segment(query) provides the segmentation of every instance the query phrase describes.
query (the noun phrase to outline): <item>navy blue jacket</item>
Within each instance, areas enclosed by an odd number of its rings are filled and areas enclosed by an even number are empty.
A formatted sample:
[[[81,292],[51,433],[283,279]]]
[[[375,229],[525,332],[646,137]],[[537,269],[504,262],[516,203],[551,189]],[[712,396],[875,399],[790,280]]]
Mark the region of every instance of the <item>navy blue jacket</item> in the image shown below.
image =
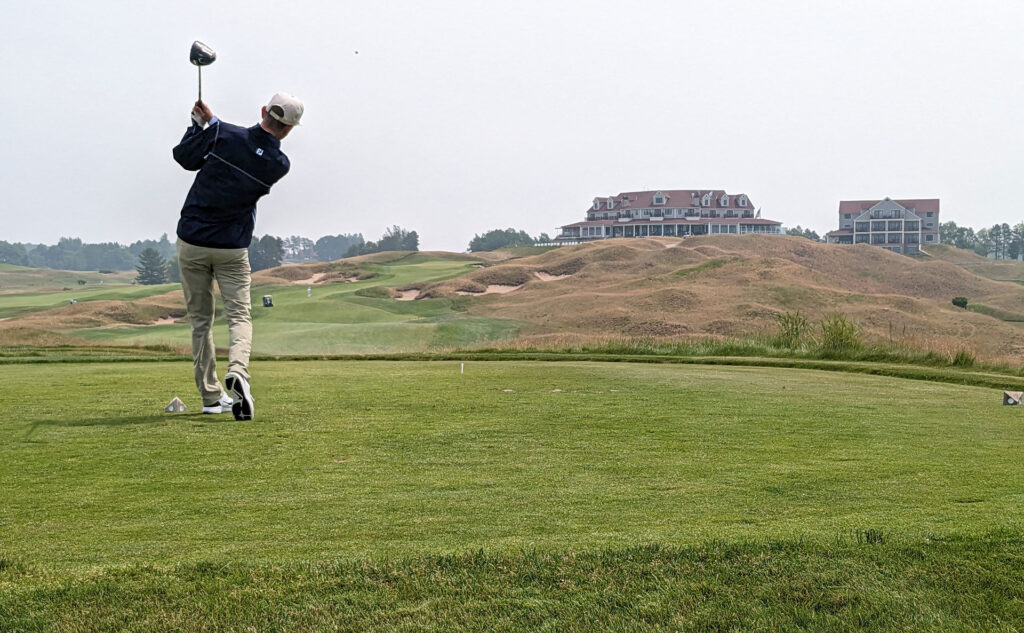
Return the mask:
[[[173,151],[174,159],[185,169],[198,172],[186,198],[177,228],[177,236],[191,245],[215,248],[248,248],[254,231],[257,199],[269,193],[271,186],[289,172],[290,163],[286,155],[280,151],[280,141],[257,125],[247,129],[217,120],[204,129],[192,124]]]

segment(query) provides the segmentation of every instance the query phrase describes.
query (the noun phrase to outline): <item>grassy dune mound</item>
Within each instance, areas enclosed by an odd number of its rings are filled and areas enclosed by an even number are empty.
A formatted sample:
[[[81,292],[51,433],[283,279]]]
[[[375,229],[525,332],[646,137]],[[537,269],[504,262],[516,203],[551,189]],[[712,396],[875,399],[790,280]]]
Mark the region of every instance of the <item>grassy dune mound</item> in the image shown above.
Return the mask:
[[[515,292],[486,294],[468,307],[474,314],[512,318],[533,324],[523,332],[527,336],[546,336],[554,333],[667,337],[680,336],[760,336],[776,331],[776,315],[800,310],[813,324],[831,313],[843,313],[859,325],[867,342],[930,348],[942,352],[966,346],[979,355],[1003,360],[1024,354],[1024,334],[1011,321],[998,315],[1024,315],[1024,295],[1017,286],[980,277],[962,266],[946,261],[912,259],[867,245],[843,246],[816,243],[802,238],[771,236],[709,236],[685,239],[612,240],[556,249],[537,255],[495,263],[484,269],[428,286],[420,296],[445,297],[464,291],[483,293],[489,284],[517,285]],[[984,314],[964,311],[950,304],[953,296],[965,296],[989,309]],[[557,283],[540,279],[536,273],[560,274]]]
[[[574,337],[648,337],[660,340],[707,338],[762,338],[776,333],[780,314],[801,312],[814,328],[826,316],[840,312],[856,324],[865,343],[954,354],[963,348],[982,360],[1019,365],[1024,349],[1024,296],[1017,281],[1024,281],[1024,262],[994,262],[948,247],[930,249],[933,257],[909,258],[867,245],[829,245],[793,237],[751,235],[609,240],[558,248],[534,248],[475,254],[416,252],[384,252],[336,261],[283,266],[254,274],[254,294],[287,295],[290,307],[305,296],[305,286],[317,286],[309,305],[340,300],[343,293],[363,303],[346,300],[346,310],[294,311],[275,309],[275,320],[295,319],[295,323],[340,324],[388,320],[383,313],[408,315],[421,310],[411,303],[440,300],[473,318],[516,322],[519,337],[539,344],[555,335]],[[74,329],[151,323],[184,315],[180,292],[167,294],[165,288],[133,287],[95,289],[89,280],[77,306],[67,306],[68,291],[36,296],[0,294],[0,334],[8,341],[27,328],[74,336]],[[319,326],[289,331],[311,341],[324,334]],[[958,309],[950,301],[959,295],[969,299],[969,310]],[[398,339],[382,332],[381,341]]]

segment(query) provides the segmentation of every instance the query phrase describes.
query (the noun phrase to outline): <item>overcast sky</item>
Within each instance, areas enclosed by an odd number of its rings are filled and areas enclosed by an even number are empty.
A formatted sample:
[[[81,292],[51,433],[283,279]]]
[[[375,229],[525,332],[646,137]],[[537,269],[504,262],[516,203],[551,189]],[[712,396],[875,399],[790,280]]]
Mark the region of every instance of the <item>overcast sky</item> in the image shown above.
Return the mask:
[[[185,131],[198,80],[187,54],[194,39],[214,47],[219,59],[203,72],[203,96],[220,118],[251,126],[274,91],[292,92],[307,105],[302,124],[282,143],[293,169],[258,206],[256,234],[310,236],[357,232],[374,241],[392,224],[419,232],[421,249],[463,251],[474,234],[509,226],[536,235],[582,219],[594,197],[647,189],[719,188],[747,195],[765,217],[825,232],[835,228],[841,199],[941,198],[942,220],[975,227],[1024,221],[1021,201],[1024,2],[1007,0],[731,1],[401,1],[29,2],[0,1],[0,59],[5,95],[0,240],[53,243],[63,236],[125,243],[173,232],[192,175],[174,164],[170,151]]]

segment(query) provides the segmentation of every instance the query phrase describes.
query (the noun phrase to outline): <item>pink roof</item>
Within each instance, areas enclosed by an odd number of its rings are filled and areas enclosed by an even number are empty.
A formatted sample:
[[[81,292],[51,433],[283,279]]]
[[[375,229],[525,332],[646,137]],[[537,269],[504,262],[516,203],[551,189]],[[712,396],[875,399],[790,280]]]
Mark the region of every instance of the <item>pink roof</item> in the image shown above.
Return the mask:
[[[620,203],[624,198],[628,198],[629,204],[624,208],[640,208],[653,207],[662,208],[699,207],[701,198],[708,193],[712,193],[712,204],[705,208],[727,209],[748,209],[755,208],[748,195],[746,198],[746,206],[742,207],[737,205],[738,199],[746,194],[728,194],[723,190],[651,190],[653,191],[626,192],[610,197],[600,197],[594,198],[602,203],[602,209],[606,208],[605,203],[610,199],[615,202],[614,209],[622,208]],[[660,205],[654,205],[654,195],[660,192],[667,198],[666,204]],[[718,206],[717,201],[724,195],[729,195],[729,206]],[[693,194],[697,194],[697,202],[693,201]],[[593,211],[593,202],[588,209]]]
[[[906,199],[900,200],[892,199],[892,201],[897,203],[906,208],[915,210],[915,212],[939,212],[940,203],[940,199]],[[883,200],[873,200],[869,201],[840,201],[839,210],[839,214],[849,213],[858,215],[882,201]]]
[[[665,225],[700,225],[713,223],[718,224],[740,224],[763,225],[781,225],[781,222],[763,218],[712,218],[704,217],[690,220],[683,218],[667,218],[663,220],[653,221],[647,218],[632,219],[628,222],[619,222],[615,220],[601,220],[583,221],[563,226],[559,228],[611,225],[632,226],[642,224]]]

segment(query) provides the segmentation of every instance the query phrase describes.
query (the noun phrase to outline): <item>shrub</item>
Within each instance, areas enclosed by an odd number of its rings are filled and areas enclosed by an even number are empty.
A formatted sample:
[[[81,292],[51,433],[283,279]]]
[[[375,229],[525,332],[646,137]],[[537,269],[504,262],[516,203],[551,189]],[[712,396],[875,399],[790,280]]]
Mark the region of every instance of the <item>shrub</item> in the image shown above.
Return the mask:
[[[807,319],[798,311],[792,312],[786,312],[775,316],[779,329],[772,342],[776,347],[795,348],[799,346],[807,332],[809,327]]]
[[[977,359],[973,353],[961,348],[951,360],[951,365],[959,367],[973,367]]]
[[[952,304],[965,310],[968,304],[968,300],[966,297],[958,296],[952,299]]]
[[[363,288],[356,290],[354,294],[357,296],[371,298],[391,298],[392,294],[390,290],[383,286],[370,286],[372,287]]]
[[[820,346],[824,357],[830,357],[841,356],[849,352],[860,349],[863,345],[859,328],[856,324],[840,313],[834,313],[822,319],[820,323],[822,334]]]

